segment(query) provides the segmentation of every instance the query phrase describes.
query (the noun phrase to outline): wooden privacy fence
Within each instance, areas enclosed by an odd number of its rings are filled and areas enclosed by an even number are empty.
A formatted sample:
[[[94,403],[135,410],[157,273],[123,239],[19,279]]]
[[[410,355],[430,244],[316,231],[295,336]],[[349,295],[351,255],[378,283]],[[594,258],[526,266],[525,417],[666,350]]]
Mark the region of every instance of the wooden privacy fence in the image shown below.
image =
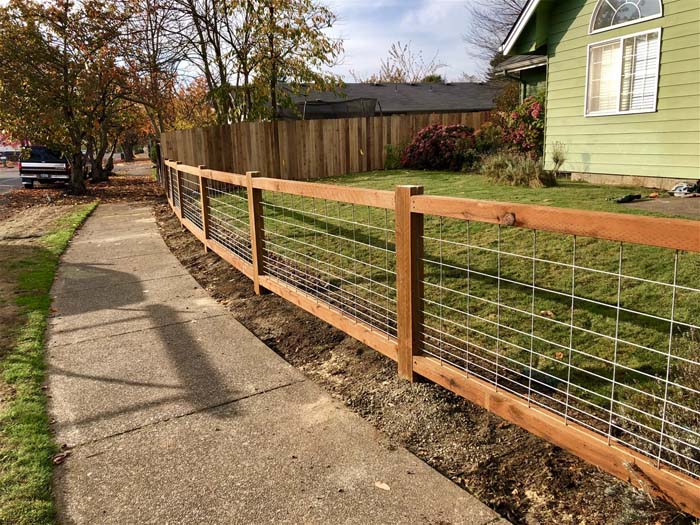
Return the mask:
[[[272,178],[295,180],[309,180],[383,169],[387,145],[407,145],[418,131],[430,124],[465,124],[476,129],[491,118],[489,112],[468,113],[418,114],[344,119],[242,123],[168,132],[161,135],[162,157],[189,165],[204,165],[217,170],[244,173],[251,170],[260,170]]]
[[[266,290],[281,296],[397,362],[400,376],[412,381],[416,375],[427,378],[650,493],[662,497],[695,516],[700,516],[700,363],[700,290],[697,279],[700,266],[700,228],[696,221],[644,217],[423,195],[422,187],[402,186],[391,192],[260,177],[258,172],[235,174],[165,160],[162,180],[177,218],[205,245],[252,279],[257,293]]]

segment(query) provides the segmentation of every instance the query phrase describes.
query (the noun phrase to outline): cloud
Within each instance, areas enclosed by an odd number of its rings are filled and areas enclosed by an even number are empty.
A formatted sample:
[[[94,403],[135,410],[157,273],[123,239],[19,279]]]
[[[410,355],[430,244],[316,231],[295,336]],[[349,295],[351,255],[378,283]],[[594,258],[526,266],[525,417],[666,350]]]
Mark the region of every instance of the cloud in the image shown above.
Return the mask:
[[[467,0],[409,0],[405,1],[389,0],[331,0],[329,5],[339,17],[339,21],[330,34],[344,40],[345,56],[342,63],[333,70],[349,81],[351,69],[363,77],[379,71],[381,59],[385,57],[391,44],[399,40],[404,43],[411,41],[413,50],[422,50],[427,61],[439,51],[439,61],[449,66],[440,71],[450,80],[459,80],[463,73],[477,74],[483,71],[485,62],[474,59],[466,52],[463,36],[468,26],[468,14],[465,8]]]

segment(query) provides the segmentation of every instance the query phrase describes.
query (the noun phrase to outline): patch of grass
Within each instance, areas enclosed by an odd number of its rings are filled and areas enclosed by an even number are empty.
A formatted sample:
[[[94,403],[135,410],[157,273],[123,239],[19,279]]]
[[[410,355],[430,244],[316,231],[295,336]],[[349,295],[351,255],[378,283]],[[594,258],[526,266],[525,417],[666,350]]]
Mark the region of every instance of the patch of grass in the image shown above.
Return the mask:
[[[426,194],[541,205],[601,211],[640,214],[650,214],[641,210],[618,204],[608,199],[633,193],[645,195],[651,193],[651,189],[631,186],[627,187],[597,186],[584,182],[560,181],[556,187],[546,188],[533,188],[497,185],[489,182],[485,176],[467,173],[396,170],[394,171],[378,171],[327,179],[320,182],[335,184],[386,190],[394,190],[397,185],[424,185]]]
[[[15,302],[20,310],[20,325],[15,328],[15,343],[2,358],[0,369],[3,385],[10,393],[0,409],[0,524],[28,524],[52,523],[54,515],[51,492],[52,460],[56,447],[50,431],[43,385],[45,379],[44,338],[50,306],[50,292],[60,257],[76,230],[98,204],[91,203],[78,206],[56,221],[51,231],[42,237],[21,259],[12,261],[0,271],[12,271],[16,275],[19,293]]]

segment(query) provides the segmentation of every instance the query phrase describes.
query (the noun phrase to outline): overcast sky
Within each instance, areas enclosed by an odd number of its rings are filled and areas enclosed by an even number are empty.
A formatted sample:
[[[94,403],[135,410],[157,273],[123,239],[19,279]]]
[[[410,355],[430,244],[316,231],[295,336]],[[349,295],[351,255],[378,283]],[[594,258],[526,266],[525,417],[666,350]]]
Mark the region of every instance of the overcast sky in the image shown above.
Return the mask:
[[[459,80],[463,73],[477,74],[482,72],[484,65],[467,54],[463,38],[468,26],[468,14],[465,6],[471,0],[325,0],[340,19],[332,31],[333,35],[344,39],[345,55],[344,62],[333,70],[343,76],[346,81],[353,81],[348,71],[353,70],[364,77],[379,71],[380,60],[386,56],[389,46],[398,40],[405,42],[411,41],[413,49],[422,50],[427,61],[438,51],[441,63],[449,64],[440,72],[450,80]]]

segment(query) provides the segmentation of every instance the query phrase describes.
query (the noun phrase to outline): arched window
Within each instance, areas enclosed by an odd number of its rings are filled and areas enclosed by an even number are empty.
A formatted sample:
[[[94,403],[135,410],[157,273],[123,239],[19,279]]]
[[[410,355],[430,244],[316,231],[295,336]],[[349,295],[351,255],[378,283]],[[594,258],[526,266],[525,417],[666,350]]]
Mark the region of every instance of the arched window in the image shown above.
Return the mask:
[[[591,23],[590,30],[591,33],[599,32],[616,27],[627,25],[662,16],[662,4],[661,0],[600,0],[594,12]]]

